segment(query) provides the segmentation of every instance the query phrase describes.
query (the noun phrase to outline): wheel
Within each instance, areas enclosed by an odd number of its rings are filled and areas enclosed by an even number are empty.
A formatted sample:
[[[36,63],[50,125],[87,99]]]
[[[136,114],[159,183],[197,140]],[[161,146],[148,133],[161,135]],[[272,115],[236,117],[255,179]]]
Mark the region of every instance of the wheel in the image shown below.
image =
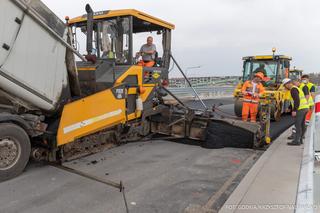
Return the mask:
[[[139,130],[139,134],[144,137],[150,134],[151,128],[150,129],[151,125],[150,122],[147,120],[146,120],[142,122]]]
[[[282,113],[282,109],[281,105],[277,105],[276,103],[272,103],[271,106],[271,112],[270,117],[272,121],[276,121],[276,122],[280,121]]]
[[[28,162],[30,154],[31,148],[30,140],[26,132],[20,127],[14,124],[6,123],[2,123],[0,126],[0,181],[4,181],[15,177],[21,174]]]
[[[273,117],[276,122],[280,121],[281,119],[282,111],[281,113],[281,108],[277,107],[274,112],[274,113]]]
[[[237,117],[242,117],[242,102],[238,97],[236,100],[235,98],[234,107],[234,112]]]

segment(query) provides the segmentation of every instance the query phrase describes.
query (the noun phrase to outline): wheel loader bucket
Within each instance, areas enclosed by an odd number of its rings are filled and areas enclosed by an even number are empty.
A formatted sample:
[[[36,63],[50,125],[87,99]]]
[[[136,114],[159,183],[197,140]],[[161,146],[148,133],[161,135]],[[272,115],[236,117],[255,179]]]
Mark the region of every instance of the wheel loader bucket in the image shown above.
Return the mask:
[[[204,147],[209,148],[237,147],[238,148],[255,148],[261,145],[263,141],[263,137],[261,133],[261,127],[259,123],[254,123],[231,119],[211,119],[208,125],[206,133],[206,138],[203,144]]]

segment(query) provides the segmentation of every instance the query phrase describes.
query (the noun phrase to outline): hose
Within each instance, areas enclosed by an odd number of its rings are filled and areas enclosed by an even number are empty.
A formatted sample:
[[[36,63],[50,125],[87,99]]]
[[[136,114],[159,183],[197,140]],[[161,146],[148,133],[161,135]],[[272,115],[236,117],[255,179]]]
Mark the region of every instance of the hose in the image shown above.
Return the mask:
[[[103,179],[81,171],[73,169],[74,168],[67,167],[60,164],[49,162],[45,162],[49,165],[54,167],[65,171],[70,173],[75,174],[88,179],[104,184],[115,188],[119,189],[122,194],[126,210],[126,213],[129,213],[128,205],[125,193],[125,188],[121,180],[120,183],[117,183],[113,181]]]

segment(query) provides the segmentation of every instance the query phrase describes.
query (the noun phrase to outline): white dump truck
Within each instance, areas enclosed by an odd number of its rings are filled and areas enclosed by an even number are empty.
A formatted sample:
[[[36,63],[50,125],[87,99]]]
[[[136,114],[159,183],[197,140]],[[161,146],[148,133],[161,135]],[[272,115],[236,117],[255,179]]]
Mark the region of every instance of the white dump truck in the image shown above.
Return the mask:
[[[58,19],[48,8],[39,1],[32,0],[18,1],[2,0],[0,3],[0,23],[1,27],[0,34],[0,75],[1,95],[11,103],[17,103],[28,109],[40,110],[44,110],[49,113],[56,110],[66,91],[68,83],[66,65],[65,63],[66,49],[65,45],[57,39],[57,35],[62,39],[66,39],[66,29],[65,24]],[[40,23],[41,20],[45,24],[45,29]],[[30,16],[31,12],[37,19]],[[1,104],[6,104],[9,102],[5,102]]]
[[[66,41],[67,35],[66,25],[39,0],[0,0],[0,7],[0,119],[0,180],[12,177],[20,173],[28,161],[31,149],[30,138],[34,138],[43,133],[47,128],[46,123],[43,122],[45,118],[57,113],[61,108],[71,97],[71,92],[69,83],[72,76],[68,76],[67,69],[68,65],[67,61],[75,62],[72,58],[73,54],[70,54],[71,60],[66,58],[67,49],[73,50]]]

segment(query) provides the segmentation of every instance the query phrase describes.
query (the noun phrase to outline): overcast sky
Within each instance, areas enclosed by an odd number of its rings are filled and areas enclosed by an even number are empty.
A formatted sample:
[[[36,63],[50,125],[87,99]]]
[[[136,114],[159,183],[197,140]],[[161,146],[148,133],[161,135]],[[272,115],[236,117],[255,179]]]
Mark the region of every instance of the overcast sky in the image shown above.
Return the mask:
[[[303,69],[307,72],[320,72],[320,0],[197,0],[186,0],[182,1],[162,0],[158,1],[146,0],[64,0],[43,0],[51,10],[63,19],[67,15],[71,17],[82,15],[86,3],[90,3],[95,11],[115,9],[124,9],[131,8],[140,10],[175,24],[177,28],[173,31],[172,52],[183,68],[201,66],[201,68],[188,71],[188,76],[211,76],[240,75],[242,64],[241,58],[246,55],[271,54],[272,47],[277,47],[277,54],[285,54],[293,57],[292,66]],[[177,76],[178,72],[174,71],[173,76]]]

